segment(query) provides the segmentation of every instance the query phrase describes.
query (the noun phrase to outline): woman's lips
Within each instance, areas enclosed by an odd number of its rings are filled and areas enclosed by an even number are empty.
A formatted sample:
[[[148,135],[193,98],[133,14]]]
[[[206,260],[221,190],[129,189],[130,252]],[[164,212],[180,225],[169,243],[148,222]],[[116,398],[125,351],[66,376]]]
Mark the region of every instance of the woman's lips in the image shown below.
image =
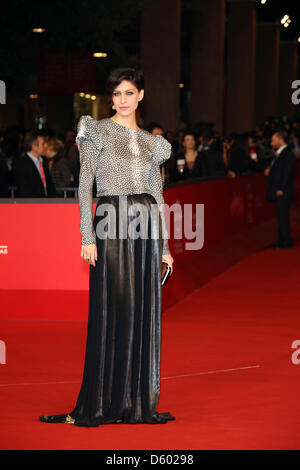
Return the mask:
[[[120,105],[120,109],[127,109],[129,107],[121,107]]]

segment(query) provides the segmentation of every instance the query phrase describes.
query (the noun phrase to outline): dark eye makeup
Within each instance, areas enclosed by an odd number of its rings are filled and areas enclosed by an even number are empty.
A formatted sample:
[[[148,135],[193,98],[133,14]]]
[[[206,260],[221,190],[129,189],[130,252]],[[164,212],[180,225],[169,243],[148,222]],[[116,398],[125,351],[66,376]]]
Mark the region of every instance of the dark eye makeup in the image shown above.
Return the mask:
[[[131,91],[127,91],[126,94],[127,94],[131,95],[135,93]],[[121,92],[113,92],[114,97],[115,96],[119,94]]]

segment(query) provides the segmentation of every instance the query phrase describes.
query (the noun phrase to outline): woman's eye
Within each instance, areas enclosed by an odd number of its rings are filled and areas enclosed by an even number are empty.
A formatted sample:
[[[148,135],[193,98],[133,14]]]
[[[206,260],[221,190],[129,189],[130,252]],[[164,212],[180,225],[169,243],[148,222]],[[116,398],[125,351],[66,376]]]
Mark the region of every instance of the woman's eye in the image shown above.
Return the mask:
[[[120,95],[120,92],[114,92],[113,95],[114,96]],[[126,92],[127,96],[128,94],[131,95],[134,93],[130,91],[131,92]]]

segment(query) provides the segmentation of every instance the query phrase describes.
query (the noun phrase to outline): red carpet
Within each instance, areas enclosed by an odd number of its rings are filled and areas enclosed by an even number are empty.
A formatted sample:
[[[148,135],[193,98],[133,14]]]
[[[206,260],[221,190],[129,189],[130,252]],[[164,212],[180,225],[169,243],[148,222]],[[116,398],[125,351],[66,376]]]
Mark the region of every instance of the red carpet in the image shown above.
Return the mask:
[[[299,241],[292,250],[263,250],[245,259],[212,280],[179,303],[163,312],[161,391],[158,412],[170,411],[177,419],[164,425],[139,424],[135,425],[114,424],[91,428],[80,428],[65,424],[48,424],[37,421],[40,414],[64,413],[72,409],[78,394],[83,369],[86,329],[86,323],[79,321],[0,321],[0,339],[5,341],[7,350],[6,364],[0,365],[1,418],[0,449],[253,449],[300,449],[299,425],[300,421],[300,366],[292,363],[292,342],[300,338],[300,298],[299,283],[300,245]]]

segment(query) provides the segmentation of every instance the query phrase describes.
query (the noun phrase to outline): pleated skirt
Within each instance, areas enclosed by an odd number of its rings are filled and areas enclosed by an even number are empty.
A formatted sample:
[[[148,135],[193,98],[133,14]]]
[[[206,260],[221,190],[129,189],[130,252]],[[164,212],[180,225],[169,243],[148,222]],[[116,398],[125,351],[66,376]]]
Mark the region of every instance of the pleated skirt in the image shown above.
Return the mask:
[[[160,391],[161,312],[161,294],[162,224],[155,198],[150,193],[125,195],[100,196],[97,203],[93,223],[96,234],[97,256],[96,266],[90,265],[89,282],[89,310],[84,367],[82,382],[75,408],[69,413],[60,415],[40,416],[40,420],[47,422],[66,422],[80,426],[97,426],[116,422],[125,423],[163,423],[176,418],[168,412],[158,413],[157,408]]]

